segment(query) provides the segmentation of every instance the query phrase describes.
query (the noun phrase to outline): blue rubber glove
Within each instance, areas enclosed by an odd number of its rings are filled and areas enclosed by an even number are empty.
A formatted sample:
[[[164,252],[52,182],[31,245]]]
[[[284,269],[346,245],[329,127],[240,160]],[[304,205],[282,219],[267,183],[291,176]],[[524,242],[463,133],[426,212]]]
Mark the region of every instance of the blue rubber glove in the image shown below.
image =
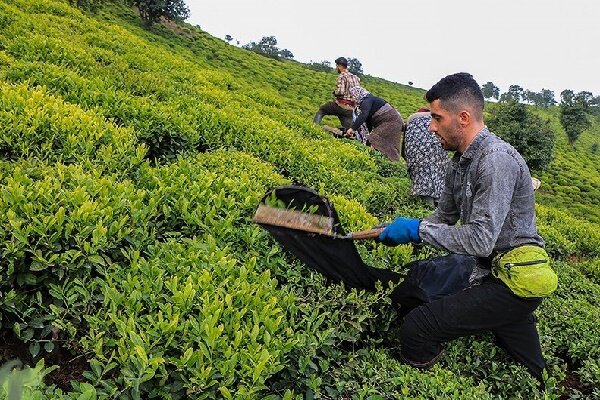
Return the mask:
[[[420,220],[413,218],[398,217],[378,236],[378,241],[389,246],[394,246],[411,242],[419,242],[420,240],[418,231],[419,231]]]

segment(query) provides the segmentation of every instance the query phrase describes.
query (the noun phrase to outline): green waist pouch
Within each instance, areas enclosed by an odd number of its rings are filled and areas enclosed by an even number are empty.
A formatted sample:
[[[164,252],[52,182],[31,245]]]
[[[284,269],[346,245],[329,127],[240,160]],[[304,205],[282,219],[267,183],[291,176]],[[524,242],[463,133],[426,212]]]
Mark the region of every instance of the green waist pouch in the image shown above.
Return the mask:
[[[549,295],[557,288],[558,282],[558,278],[554,271],[551,269],[549,256],[543,248],[533,245],[524,245],[511,250],[495,257],[492,263],[492,274],[504,282],[512,291],[516,295],[522,297],[544,297]]]

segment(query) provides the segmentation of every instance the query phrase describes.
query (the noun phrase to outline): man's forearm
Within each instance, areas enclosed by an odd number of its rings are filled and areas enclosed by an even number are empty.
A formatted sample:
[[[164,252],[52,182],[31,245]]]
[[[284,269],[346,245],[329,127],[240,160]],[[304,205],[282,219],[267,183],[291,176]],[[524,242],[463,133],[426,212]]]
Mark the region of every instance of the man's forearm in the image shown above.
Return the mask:
[[[494,243],[494,233],[483,226],[477,226],[473,224],[462,226],[452,226],[442,223],[436,223],[423,220],[420,225],[419,230],[419,235],[421,240],[435,247],[444,249],[452,253],[472,255],[482,257],[487,257],[492,252]]]

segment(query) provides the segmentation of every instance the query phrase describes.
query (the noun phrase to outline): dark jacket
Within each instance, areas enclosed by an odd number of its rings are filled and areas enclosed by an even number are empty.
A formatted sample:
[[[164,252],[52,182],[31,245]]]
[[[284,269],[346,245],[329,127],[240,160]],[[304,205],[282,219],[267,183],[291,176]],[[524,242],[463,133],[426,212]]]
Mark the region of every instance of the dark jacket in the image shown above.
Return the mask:
[[[386,101],[378,97],[370,95],[363,99],[363,100],[357,107],[360,113],[354,121],[352,127],[353,131],[357,131],[362,124],[366,122],[369,131],[373,129],[371,118],[380,108],[386,104]]]
[[[500,252],[525,244],[544,246],[544,241],[537,233],[535,221],[534,193],[529,169],[520,154],[510,145],[491,133],[484,127],[477,135],[463,154],[456,153],[448,167],[445,179],[445,186],[438,207],[434,213],[422,221],[419,228],[420,237],[425,242],[454,253],[465,254],[481,257],[488,257],[494,252]],[[460,225],[455,225],[460,218]]]

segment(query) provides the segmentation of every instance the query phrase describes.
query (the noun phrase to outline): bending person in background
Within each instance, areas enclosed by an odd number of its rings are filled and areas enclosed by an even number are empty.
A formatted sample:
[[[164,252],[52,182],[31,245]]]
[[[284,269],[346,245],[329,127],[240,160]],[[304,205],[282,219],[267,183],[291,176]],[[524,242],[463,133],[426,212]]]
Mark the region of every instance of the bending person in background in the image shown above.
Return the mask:
[[[351,127],[346,130],[346,137],[354,137],[366,144],[371,146],[382,153],[389,159],[397,162],[400,158],[400,152],[403,121],[399,112],[383,99],[372,95],[367,90],[360,86],[354,86],[350,90],[356,104],[354,111],[354,120]],[[362,124],[366,124],[366,130],[361,128]]]
[[[337,79],[336,87],[333,93],[335,100],[322,104],[314,117],[313,122],[319,125],[323,117],[327,115],[332,115],[337,116],[344,131],[345,132],[352,124],[352,111],[355,105],[349,89],[360,84],[359,78],[347,70],[348,63],[345,57],[340,57],[335,60],[336,65],[336,69],[339,75]]]
[[[444,178],[449,160],[448,154],[443,148],[440,142],[434,134],[429,131],[429,127],[431,120],[431,114],[427,108],[421,108],[407,119],[402,150],[402,155],[406,162],[408,171],[412,183],[411,194],[418,196],[431,206],[436,206],[442,193],[444,185]]]

